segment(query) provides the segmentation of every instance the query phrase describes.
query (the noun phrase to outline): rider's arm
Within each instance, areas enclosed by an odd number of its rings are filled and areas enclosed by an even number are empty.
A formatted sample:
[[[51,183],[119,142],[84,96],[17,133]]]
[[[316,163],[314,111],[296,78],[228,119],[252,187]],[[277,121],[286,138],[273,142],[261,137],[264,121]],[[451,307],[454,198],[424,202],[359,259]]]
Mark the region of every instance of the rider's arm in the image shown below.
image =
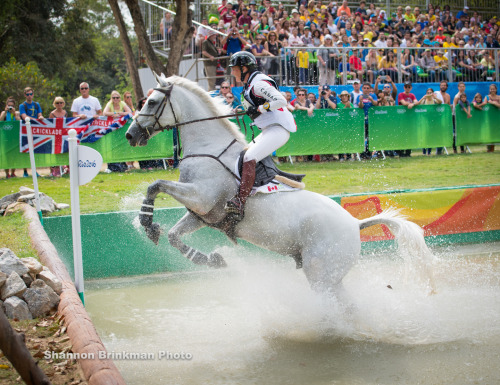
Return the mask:
[[[264,113],[268,111],[273,111],[280,108],[286,108],[287,102],[285,98],[280,91],[275,88],[269,83],[265,81],[261,80],[256,83],[253,88],[255,95],[266,99],[269,104],[267,111],[263,105],[259,106],[259,112]]]

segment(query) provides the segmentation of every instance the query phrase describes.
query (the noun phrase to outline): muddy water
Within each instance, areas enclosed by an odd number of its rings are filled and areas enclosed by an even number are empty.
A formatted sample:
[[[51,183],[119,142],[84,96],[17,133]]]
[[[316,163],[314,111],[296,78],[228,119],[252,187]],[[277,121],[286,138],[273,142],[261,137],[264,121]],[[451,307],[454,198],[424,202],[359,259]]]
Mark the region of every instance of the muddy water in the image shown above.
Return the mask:
[[[392,253],[364,256],[344,280],[346,292],[342,301],[323,297],[311,291],[301,270],[295,270],[293,262],[271,260],[236,249],[222,250],[229,266],[226,270],[184,274],[169,274],[135,278],[94,281],[86,284],[86,306],[109,352],[124,359],[114,360],[128,384],[446,384],[500,384],[500,243],[434,249],[437,294],[430,296],[418,282],[406,274],[403,262]],[[149,353],[148,359],[132,359],[131,353]]]

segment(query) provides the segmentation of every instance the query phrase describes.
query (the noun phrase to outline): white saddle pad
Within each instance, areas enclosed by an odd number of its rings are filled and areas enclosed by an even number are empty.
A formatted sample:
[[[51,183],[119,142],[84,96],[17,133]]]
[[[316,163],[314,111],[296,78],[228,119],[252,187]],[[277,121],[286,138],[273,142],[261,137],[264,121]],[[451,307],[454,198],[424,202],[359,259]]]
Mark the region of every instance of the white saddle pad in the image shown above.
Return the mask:
[[[257,187],[254,186],[250,194],[251,196],[260,193],[268,194],[280,192],[286,192],[295,191],[300,189],[296,187],[292,187],[275,179],[265,185]],[[242,177],[241,176],[238,169],[238,160],[235,165],[235,173],[238,177]],[[239,182],[237,179],[238,184],[239,186]]]

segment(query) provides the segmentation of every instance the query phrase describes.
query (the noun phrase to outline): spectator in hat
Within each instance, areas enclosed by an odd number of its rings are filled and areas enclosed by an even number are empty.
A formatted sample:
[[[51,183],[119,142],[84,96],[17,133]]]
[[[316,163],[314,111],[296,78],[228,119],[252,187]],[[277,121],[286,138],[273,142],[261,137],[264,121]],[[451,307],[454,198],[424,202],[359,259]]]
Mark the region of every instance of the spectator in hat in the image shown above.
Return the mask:
[[[205,74],[207,78],[208,84],[208,89],[212,91],[215,87],[216,81],[217,57],[220,55],[220,49],[216,47],[216,37],[217,33],[214,31],[210,31],[206,40],[202,44],[202,53],[203,57],[211,60],[204,61],[205,70]]]
[[[328,85],[323,85],[318,88],[318,99],[317,97],[315,108],[318,109],[327,109],[329,108],[333,110],[336,108],[337,104],[336,96],[332,95],[332,91]]]
[[[343,90],[339,95],[340,101],[337,105],[337,107],[341,109],[346,108],[354,108],[354,106],[351,101],[351,95],[347,90]]]
[[[456,19],[461,19],[463,16],[466,20],[467,19],[469,18],[468,13],[469,8],[468,6],[464,6],[463,10],[459,11],[456,16],[458,18]]]
[[[414,108],[412,107],[416,105],[417,99],[413,93],[411,93],[412,87],[412,83],[408,81],[404,83],[404,92],[401,92],[398,96],[398,105],[402,105],[408,107],[408,109]],[[407,157],[411,156],[411,149],[407,149],[405,150],[399,151],[400,158],[401,157]]]
[[[438,43],[443,44],[446,38],[443,31],[443,27],[438,27],[437,29],[437,33],[433,40],[436,42],[440,42]]]
[[[335,79],[336,61],[340,54],[337,48],[333,46],[333,39],[331,34],[325,35],[322,47],[318,52],[317,59],[318,57],[319,75],[319,84],[322,85],[328,84],[329,85],[335,85]]]
[[[354,79],[353,82],[353,90],[350,95],[351,95],[351,102],[353,105],[353,106],[357,108],[358,106],[358,97],[362,94],[361,87],[361,83],[359,79]]]
[[[249,14],[249,10],[248,8],[244,6],[241,10],[242,14],[241,15],[238,19],[238,26],[243,27],[244,24],[248,24],[249,25],[251,24],[252,18]]]

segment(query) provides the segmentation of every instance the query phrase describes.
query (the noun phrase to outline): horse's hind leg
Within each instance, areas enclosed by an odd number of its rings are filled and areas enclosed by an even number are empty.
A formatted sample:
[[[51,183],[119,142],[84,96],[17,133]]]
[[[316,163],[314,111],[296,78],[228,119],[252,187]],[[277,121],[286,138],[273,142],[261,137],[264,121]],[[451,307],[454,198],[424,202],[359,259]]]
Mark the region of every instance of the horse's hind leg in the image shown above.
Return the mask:
[[[224,260],[218,253],[212,252],[208,256],[182,242],[181,237],[191,233],[205,226],[203,222],[190,213],[188,211],[175,226],[171,228],[168,234],[169,243],[183,254],[186,258],[199,265],[204,265],[216,268],[227,266]]]

